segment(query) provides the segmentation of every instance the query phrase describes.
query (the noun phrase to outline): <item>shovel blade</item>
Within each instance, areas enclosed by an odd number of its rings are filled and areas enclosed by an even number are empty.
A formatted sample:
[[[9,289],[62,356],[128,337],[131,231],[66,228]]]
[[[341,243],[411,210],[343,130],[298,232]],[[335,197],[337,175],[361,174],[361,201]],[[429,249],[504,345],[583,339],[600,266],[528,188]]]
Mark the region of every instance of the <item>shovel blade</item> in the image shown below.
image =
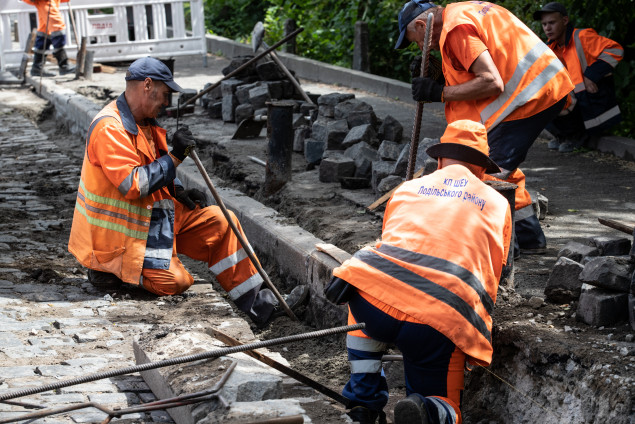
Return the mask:
[[[266,122],[265,120],[257,120],[253,117],[249,117],[240,122],[237,129],[231,139],[239,139],[254,138],[259,136]]]

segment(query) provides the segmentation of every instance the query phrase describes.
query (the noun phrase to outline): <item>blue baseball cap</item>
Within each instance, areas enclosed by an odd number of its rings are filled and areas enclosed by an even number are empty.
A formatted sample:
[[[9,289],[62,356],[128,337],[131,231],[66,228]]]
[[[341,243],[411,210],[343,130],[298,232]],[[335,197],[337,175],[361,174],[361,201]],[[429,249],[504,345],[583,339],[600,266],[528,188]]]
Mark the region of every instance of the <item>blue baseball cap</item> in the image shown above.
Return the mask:
[[[398,20],[400,35],[394,49],[402,49],[407,47],[410,43],[406,38],[406,30],[409,23],[427,10],[436,6],[434,3],[422,0],[409,0],[403,7],[398,16]]]
[[[174,82],[172,73],[166,65],[158,59],[149,56],[135,60],[129,67],[126,73],[125,80],[139,80],[143,81],[147,78],[164,82],[173,92],[182,92],[183,90],[179,85]]]

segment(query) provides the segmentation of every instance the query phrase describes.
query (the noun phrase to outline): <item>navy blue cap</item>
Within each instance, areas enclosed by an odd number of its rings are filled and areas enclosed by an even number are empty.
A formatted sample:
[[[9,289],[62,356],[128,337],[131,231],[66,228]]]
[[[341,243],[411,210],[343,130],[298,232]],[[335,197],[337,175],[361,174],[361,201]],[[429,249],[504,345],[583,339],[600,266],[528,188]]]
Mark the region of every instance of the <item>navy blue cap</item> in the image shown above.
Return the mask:
[[[568,16],[566,8],[560,3],[556,2],[548,3],[539,10],[533,13],[533,18],[536,20],[541,20],[544,13],[548,13],[559,12],[563,16]]]
[[[127,70],[125,80],[144,80],[148,78],[155,80],[164,82],[173,92],[182,92],[183,90],[179,85],[174,82],[172,73],[166,65],[158,59],[148,56],[134,61]]]
[[[427,10],[436,6],[434,3],[422,0],[411,0],[404,5],[398,16],[398,20],[400,35],[394,49],[402,49],[407,47],[410,43],[406,38],[406,31],[409,23]]]

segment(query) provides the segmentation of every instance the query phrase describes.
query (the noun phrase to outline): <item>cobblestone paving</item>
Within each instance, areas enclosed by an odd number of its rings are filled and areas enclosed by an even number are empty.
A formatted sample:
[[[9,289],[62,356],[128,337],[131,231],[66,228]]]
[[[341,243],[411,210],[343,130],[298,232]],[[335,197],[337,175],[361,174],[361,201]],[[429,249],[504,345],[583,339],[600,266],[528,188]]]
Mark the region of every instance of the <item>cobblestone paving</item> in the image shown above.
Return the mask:
[[[33,123],[13,108],[0,103],[0,392],[40,386],[48,383],[133,365],[132,337],[149,329],[152,324],[132,319],[125,323],[111,318],[126,315],[140,318],[140,301],[132,300],[129,294],[111,294],[95,288],[87,281],[84,273],[66,250],[67,235],[69,230],[81,163],[81,152],[70,157],[61,152],[59,144],[68,141],[52,140]],[[64,388],[14,400],[51,408],[86,402],[97,402],[109,408],[131,406],[156,399],[139,375],[125,375]],[[56,415],[36,421],[44,423],[77,423],[100,422],[108,416],[93,407],[62,415]],[[119,422],[173,422],[165,411],[122,416]],[[0,403],[0,419],[13,418],[36,410]],[[210,285],[201,285],[192,293],[213,295]],[[153,297],[141,301],[156,306],[166,303]]]

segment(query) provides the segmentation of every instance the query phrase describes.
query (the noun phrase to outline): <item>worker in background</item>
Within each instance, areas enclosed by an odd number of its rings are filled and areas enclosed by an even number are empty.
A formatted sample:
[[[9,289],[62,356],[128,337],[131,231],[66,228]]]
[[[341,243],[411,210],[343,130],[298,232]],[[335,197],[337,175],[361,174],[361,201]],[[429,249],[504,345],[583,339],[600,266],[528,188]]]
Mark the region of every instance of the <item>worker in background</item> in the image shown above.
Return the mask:
[[[515,253],[538,254],[546,252],[546,239],[533,209],[531,197],[525,188],[525,176],[518,167],[525,159],[529,149],[546,125],[556,117],[565,106],[568,93],[574,88],[565,68],[552,51],[525,25],[511,13],[502,7],[488,2],[460,2],[441,7],[427,1],[412,0],[405,4],[398,16],[399,36],[395,49],[403,49],[413,42],[423,49],[428,13],[434,14],[430,48],[441,51],[445,85],[432,78],[414,78],[412,84],[413,97],[416,101],[445,102],[445,114],[448,124],[460,119],[467,119],[483,123],[487,130],[491,157],[503,170],[495,177],[518,185],[515,201],[515,231],[517,247]]]
[[[437,423],[452,424],[461,422],[460,407],[465,361],[487,366],[492,360],[492,314],[502,269],[506,261],[512,233],[511,210],[508,201],[499,193],[481,181],[486,173],[497,173],[501,170],[488,156],[487,132],[482,124],[467,120],[457,120],[449,123],[439,143],[426,149],[429,156],[438,159],[438,170],[426,176],[405,182],[396,190],[386,206],[381,241],[374,247],[365,247],[333,271],[334,279],[342,279],[357,289],[349,301],[349,324],[365,322],[365,329],[347,334],[347,348],[352,374],[342,393],[353,405],[347,414],[357,423],[385,422],[383,409],[388,400],[388,389],[380,360],[390,344],[396,345],[403,354],[407,397],[399,401],[394,410],[395,424]]]
[[[75,72],[75,67],[70,65],[64,47],[66,44],[65,24],[60,11],[60,3],[68,3],[69,0],[22,0],[27,3],[33,5],[37,8],[38,21],[39,23],[33,49],[34,53],[33,62],[31,73],[32,76],[44,76],[48,77],[55,76],[55,74],[44,70],[45,56],[50,46],[53,45],[53,54],[57,61],[60,74],[63,75]]]
[[[68,249],[84,267],[89,268],[88,277],[93,284],[100,285],[124,282],[139,286],[160,296],[181,294],[193,284],[193,277],[186,271],[176,252],[207,263],[210,270],[235,304],[258,325],[265,325],[273,316],[281,315],[277,299],[271,290],[262,287],[263,280],[245,252],[252,246],[241,246],[218,206],[207,206],[205,194],[195,189],[185,190],[176,176],[176,169],[197,144],[192,134],[185,126],[178,129],[171,138],[172,150],[168,151],[166,132],[155,120],[162,106],[168,105],[169,93],[181,91],[167,66],[156,58],[146,57],[133,61],[126,74],[126,88],[123,94],[100,111],[91,123],[86,138],[86,147]],[[294,308],[306,299],[309,289],[305,286],[297,286],[286,299],[289,307]],[[240,222],[231,214],[236,226],[242,231]]]
[[[533,14],[534,19],[540,21],[550,47],[567,68],[575,87],[572,94],[572,102],[547,128],[556,138],[549,142],[549,148],[563,152],[569,152],[584,145],[585,141],[591,136],[599,134],[621,121],[621,115],[616,99],[613,76],[614,69],[623,57],[624,52],[622,46],[611,39],[601,36],[592,28],[580,29],[574,28],[569,19],[566,8],[558,2],[551,2]]]

